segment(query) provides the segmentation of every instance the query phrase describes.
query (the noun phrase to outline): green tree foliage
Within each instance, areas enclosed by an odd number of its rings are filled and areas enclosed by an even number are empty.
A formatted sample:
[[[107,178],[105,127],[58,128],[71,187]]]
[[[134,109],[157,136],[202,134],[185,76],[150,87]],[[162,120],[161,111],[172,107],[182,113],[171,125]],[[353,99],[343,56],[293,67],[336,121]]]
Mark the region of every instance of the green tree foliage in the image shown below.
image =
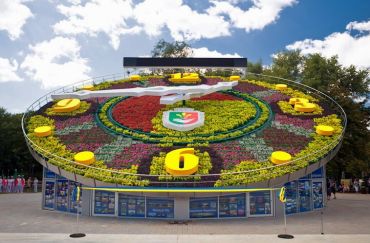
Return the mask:
[[[21,127],[21,122],[22,114],[12,114],[8,113],[5,109],[0,107],[0,176],[4,175],[5,176],[13,175],[17,169],[17,173],[27,176],[32,176],[32,170],[34,173],[34,175],[40,176],[42,169],[41,165],[33,159],[28,149],[24,139]]]
[[[282,52],[273,57],[273,63],[269,69],[268,67],[265,71],[264,69],[264,74],[269,75],[271,75],[292,80],[300,80],[301,72],[302,62],[305,58],[301,55],[300,51],[285,51],[287,52]]]
[[[301,82],[327,94],[340,104],[346,112],[348,121],[347,127],[342,147],[337,155],[328,165],[328,172],[330,176],[334,176],[340,178],[342,170],[346,172],[348,176],[352,176],[361,177],[362,172],[367,172],[369,168],[370,159],[370,133],[368,129],[370,122],[370,112],[365,106],[366,101],[366,96],[370,91],[369,87],[370,83],[369,74],[369,70],[359,69],[353,66],[345,67],[339,64],[337,56],[326,58],[318,54],[312,54],[305,56],[301,55],[298,51],[289,51],[280,53],[274,58],[271,68],[263,72],[271,75],[296,80],[301,80]],[[359,99],[365,99],[360,102]]]
[[[247,68],[248,72],[258,74],[262,74],[263,70],[262,62],[260,59],[259,61],[255,63],[251,62],[248,62],[248,64]]]
[[[193,53],[191,46],[187,43],[183,41],[176,41],[172,43],[171,42],[167,42],[161,38],[154,47],[151,53],[152,53],[152,57],[174,57],[172,58],[188,57],[192,55]]]

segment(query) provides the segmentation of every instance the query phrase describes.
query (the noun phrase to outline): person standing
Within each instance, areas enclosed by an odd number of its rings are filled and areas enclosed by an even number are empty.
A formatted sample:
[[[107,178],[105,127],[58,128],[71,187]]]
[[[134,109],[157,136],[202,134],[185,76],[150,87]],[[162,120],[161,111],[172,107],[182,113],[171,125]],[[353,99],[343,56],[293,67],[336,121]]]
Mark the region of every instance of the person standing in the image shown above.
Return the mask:
[[[8,177],[8,184],[7,189],[8,193],[9,193],[13,192],[14,188],[14,180],[13,176],[9,176],[11,177]]]
[[[332,179],[330,182],[330,186],[331,192],[333,195],[333,199],[336,199],[336,183],[335,179]]]
[[[34,192],[38,192],[38,181],[37,177],[35,177],[33,182]]]
[[[21,191],[21,187],[22,181],[20,175],[18,175],[17,179],[15,181],[15,188],[16,186],[15,192],[20,193]]]
[[[0,192],[2,192],[2,187],[3,177],[0,177]]]
[[[27,181],[27,188],[29,189],[27,189],[30,193],[32,190],[32,179],[30,176]]]
[[[2,183],[3,186],[2,187],[3,192],[7,192],[7,189],[8,181],[6,177],[4,177]]]
[[[25,185],[25,180],[23,174],[21,177],[21,191],[19,192],[23,193]]]

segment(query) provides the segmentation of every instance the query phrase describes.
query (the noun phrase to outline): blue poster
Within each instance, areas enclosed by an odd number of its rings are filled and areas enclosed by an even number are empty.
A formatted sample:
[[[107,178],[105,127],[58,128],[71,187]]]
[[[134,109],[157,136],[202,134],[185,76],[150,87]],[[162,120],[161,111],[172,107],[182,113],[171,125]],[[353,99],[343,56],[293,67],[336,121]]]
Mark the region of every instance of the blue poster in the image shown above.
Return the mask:
[[[249,195],[249,205],[250,215],[268,215],[272,214],[271,207],[271,195],[270,191],[259,191],[255,192],[250,192]]]
[[[299,210],[300,212],[304,212],[311,211],[311,181],[309,180],[299,180],[298,182],[298,186],[299,204]]]
[[[60,211],[68,211],[68,180],[57,180],[56,185],[56,209]]]
[[[46,181],[45,184],[44,201],[44,207],[52,209],[54,208],[55,198],[55,182],[53,181]]]
[[[147,217],[152,218],[174,218],[174,200],[172,199],[163,199],[147,198]]]
[[[55,173],[51,171],[46,168],[44,168],[44,178],[49,178],[54,179],[56,175],[55,174]]]
[[[322,187],[323,183],[321,182],[312,182],[312,186],[313,194],[312,196],[313,200],[313,207],[314,209],[318,209],[323,208],[323,192]]]
[[[104,191],[95,191],[94,206],[94,213],[97,214],[113,215],[115,212],[115,194],[114,192]]]
[[[119,216],[126,217],[141,217],[141,218],[145,217],[145,197],[143,196],[131,196],[129,195],[119,194],[119,203],[118,201]]]
[[[219,199],[219,217],[245,217],[246,215],[246,194],[241,194],[224,196],[220,196]]]
[[[314,178],[323,178],[323,169],[322,167],[318,169],[313,172],[312,171],[311,177]]]
[[[190,211],[189,209],[190,214],[190,218],[215,218],[218,216],[217,213],[218,208],[217,207],[218,201],[217,197],[207,197],[205,198],[190,198]]]
[[[296,197],[298,196],[297,189],[297,181],[292,181],[285,184],[286,191],[285,192],[286,200],[285,204],[286,214],[290,214],[297,213],[298,208],[297,207],[298,198]]]

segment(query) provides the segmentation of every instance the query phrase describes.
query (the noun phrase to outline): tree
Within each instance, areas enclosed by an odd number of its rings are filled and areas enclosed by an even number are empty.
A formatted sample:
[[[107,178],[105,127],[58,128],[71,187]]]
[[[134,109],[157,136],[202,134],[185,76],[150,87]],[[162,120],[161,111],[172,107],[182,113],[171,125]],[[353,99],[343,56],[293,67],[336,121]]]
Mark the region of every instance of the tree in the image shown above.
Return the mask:
[[[28,176],[31,176],[32,172],[39,176],[41,175],[42,168],[40,164],[34,160],[29,151],[24,139],[23,134],[21,127],[21,122],[22,114],[12,114],[8,113],[5,109],[0,107],[0,170],[0,176],[4,175],[5,176],[13,175],[16,169],[17,173]]]
[[[264,70],[264,74],[269,75],[275,76],[292,80],[300,80],[301,73],[301,69],[304,58],[301,54],[300,51],[296,50],[297,51],[287,51],[279,53],[275,56],[273,58],[273,62],[271,67]]]
[[[262,74],[263,70],[262,62],[260,59],[259,61],[255,63],[251,62],[248,62],[248,64],[247,68],[248,72],[258,74]]]
[[[173,58],[187,57],[192,56],[193,52],[190,45],[187,43],[183,41],[176,41],[172,43],[168,42],[164,41],[166,40],[161,39],[156,44],[151,52],[152,53],[152,57],[175,57]]]

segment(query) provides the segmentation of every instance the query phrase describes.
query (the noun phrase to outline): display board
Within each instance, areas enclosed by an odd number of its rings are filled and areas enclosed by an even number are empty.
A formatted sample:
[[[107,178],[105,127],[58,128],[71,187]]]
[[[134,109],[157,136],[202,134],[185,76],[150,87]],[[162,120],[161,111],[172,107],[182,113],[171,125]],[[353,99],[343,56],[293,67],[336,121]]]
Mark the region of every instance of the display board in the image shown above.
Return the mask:
[[[126,217],[145,217],[145,197],[143,196],[132,196],[123,194],[119,194],[118,209],[119,209],[118,214],[119,216]]]
[[[271,192],[269,191],[258,191],[256,192],[250,192],[249,195],[249,213],[251,216],[264,215],[272,215],[272,209],[271,204],[272,206],[271,197]]]
[[[100,191],[95,191],[94,204],[94,214],[113,215],[115,214],[115,194],[114,192]]]
[[[286,214],[288,214],[297,213],[298,209],[297,203],[298,198],[298,194],[297,190],[298,186],[298,182],[296,181],[292,181],[285,184],[286,192],[285,190],[286,199],[285,206]]]
[[[45,168],[44,171],[44,178],[47,178],[54,179],[56,175],[55,173]]]
[[[214,218],[218,217],[218,199],[217,197],[213,197],[199,198],[192,197],[189,201],[189,213],[190,213],[189,217],[192,218]]]
[[[312,182],[312,193],[313,207],[314,209],[318,209],[323,208],[323,183],[321,182]]]
[[[246,194],[241,194],[224,196],[220,196],[219,199],[219,216],[220,218],[225,217],[245,217],[246,215]]]
[[[78,206],[78,202],[77,202],[75,197],[73,197],[73,193],[75,189],[77,186],[81,186],[81,184],[73,181],[69,181],[69,186],[68,190],[69,194],[69,212],[73,213],[77,213]],[[82,201],[82,190],[80,190],[80,196],[79,194],[80,203],[81,205]]]
[[[147,217],[150,218],[174,218],[174,201],[173,199],[155,198],[147,198]]]
[[[299,180],[298,183],[299,204],[299,212],[304,212],[311,211],[311,181],[309,180]]]
[[[46,181],[45,184],[44,201],[44,206],[45,208],[54,209],[55,197],[55,181]]]
[[[62,179],[60,179],[56,181],[56,209],[60,211],[68,211],[68,180]]]
[[[323,169],[322,167],[318,169],[313,172],[312,171],[311,178],[323,178]]]

